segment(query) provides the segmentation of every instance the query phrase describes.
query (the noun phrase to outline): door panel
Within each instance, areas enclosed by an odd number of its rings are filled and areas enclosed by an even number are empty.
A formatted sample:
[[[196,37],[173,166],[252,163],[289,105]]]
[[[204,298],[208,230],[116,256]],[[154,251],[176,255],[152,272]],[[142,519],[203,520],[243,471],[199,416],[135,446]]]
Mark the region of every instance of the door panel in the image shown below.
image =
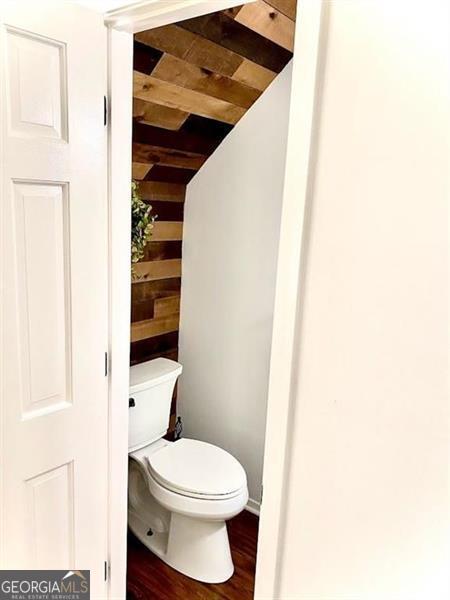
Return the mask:
[[[14,192],[15,252],[17,280],[17,304],[20,353],[20,377],[24,386],[22,400],[22,418],[28,418],[66,406],[72,399],[71,385],[70,302],[70,272],[69,209],[66,184],[55,185],[13,182]]]
[[[9,112],[9,123],[12,133],[18,135],[27,135],[31,137],[43,137],[67,140],[66,53],[64,44],[22,31],[7,26],[6,30],[8,58],[7,63],[7,69]]]
[[[107,435],[108,401],[104,362],[108,334],[106,150],[106,129],[103,123],[103,99],[106,89],[106,32],[101,15],[68,2],[47,2],[29,3],[7,2],[2,4],[1,26],[1,124],[2,162],[1,213],[2,259],[1,416],[1,568],[91,569],[92,598],[106,597],[104,565],[107,555]]]
[[[73,461],[56,467],[45,473],[40,474],[27,480],[28,509],[30,513],[31,527],[29,534],[29,538],[31,545],[31,556],[34,568],[44,568],[49,563],[63,565],[71,565],[74,561],[74,544],[75,534],[74,530],[73,491]]]

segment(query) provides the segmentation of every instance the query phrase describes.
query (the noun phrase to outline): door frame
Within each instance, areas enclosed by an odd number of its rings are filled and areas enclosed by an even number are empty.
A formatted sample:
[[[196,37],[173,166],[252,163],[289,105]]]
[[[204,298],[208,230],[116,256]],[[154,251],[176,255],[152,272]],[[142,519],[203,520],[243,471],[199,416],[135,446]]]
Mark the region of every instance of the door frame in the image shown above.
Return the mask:
[[[256,1],[257,0],[243,0],[239,1],[233,0],[144,0],[135,4],[117,8],[105,14],[105,24],[118,30],[130,33],[136,33],[202,15],[222,10]]]
[[[293,406],[296,356],[299,340],[304,250],[308,227],[305,216],[311,193],[312,151],[315,129],[315,105],[323,23],[323,0],[300,0],[298,10],[291,98],[290,116],[274,312],[263,475],[264,497],[261,507],[255,590],[257,600],[276,598],[279,570],[282,559],[284,514]],[[109,543],[109,599],[124,599],[126,593],[128,438],[128,397],[130,322],[130,242],[131,218],[129,209],[131,170],[133,33],[250,2],[255,0],[149,0],[106,13],[105,22],[109,29],[108,36],[109,141],[108,154],[110,325],[109,353],[110,361],[110,405],[109,418],[110,446]]]
[[[299,0],[297,18],[292,81],[290,113],[276,282],[268,397],[263,475],[264,500],[261,504],[255,587],[255,597],[259,600],[271,600],[279,597],[278,585],[283,557],[286,500],[289,481],[290,447],[293,433],[292,424],[296,398],[296,383],[299,373],[297,356],[299,351],[305,265],[309,226],[309,214],[313,183],[315,146],[319,92],[318,85],[321,62],[320,58],[325,28],[324,0]]]

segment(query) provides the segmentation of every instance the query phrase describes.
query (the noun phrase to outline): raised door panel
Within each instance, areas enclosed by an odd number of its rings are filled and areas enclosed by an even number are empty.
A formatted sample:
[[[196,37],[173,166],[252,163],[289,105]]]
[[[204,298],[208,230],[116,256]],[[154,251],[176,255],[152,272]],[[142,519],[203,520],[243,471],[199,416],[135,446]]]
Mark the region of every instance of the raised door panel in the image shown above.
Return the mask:
[[[73,463],[69,462],[46,472],[33,477],[25,482],[28,499],[28,515],[30,527],[29,532],[30,564],[37,569],[64,569],[74,564],[75,557],[74,548],[74,496]]]
[[[39,137],[67,140],[67,106],[66,71],[66,53],[64,44],[12,28],[7,28],[8,72],[7,82],[8,90],[8,106],[10,131],[12,135]]]
[[[21,360],[22,398],[22,418],[29,418],[68,406],[71,401],[70,293],[70,262],[68,186],[62,184],[52,185],[28,182],[14,182],[15,248],[16,254],[18,334]]]

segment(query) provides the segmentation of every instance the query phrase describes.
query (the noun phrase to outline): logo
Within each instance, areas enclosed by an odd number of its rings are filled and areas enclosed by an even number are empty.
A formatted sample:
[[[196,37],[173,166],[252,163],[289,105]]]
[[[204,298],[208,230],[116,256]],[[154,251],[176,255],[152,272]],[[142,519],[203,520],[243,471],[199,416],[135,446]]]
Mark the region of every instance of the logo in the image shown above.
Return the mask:
[[[0,572],[0,600],[90,600],[90,570],[71,570],[67,571],[57,570],[5,570]]]

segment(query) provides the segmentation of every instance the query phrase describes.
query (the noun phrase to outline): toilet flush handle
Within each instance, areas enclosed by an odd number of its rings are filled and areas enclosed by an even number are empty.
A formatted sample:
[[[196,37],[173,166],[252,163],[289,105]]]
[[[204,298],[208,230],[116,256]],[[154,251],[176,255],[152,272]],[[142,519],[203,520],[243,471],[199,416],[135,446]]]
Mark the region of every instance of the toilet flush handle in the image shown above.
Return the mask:
[[[129,408],[134,407],[135,407],[135,399],[133,398],[129,398]]]

